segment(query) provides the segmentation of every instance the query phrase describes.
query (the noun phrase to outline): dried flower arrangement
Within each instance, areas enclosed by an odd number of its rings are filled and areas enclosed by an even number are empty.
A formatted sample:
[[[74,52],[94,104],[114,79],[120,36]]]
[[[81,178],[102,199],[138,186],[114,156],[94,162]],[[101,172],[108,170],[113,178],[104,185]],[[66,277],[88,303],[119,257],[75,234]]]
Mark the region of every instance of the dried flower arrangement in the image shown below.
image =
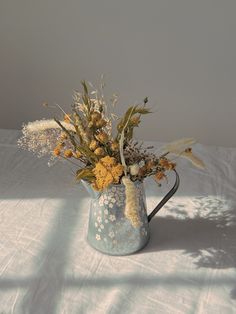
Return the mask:
[[[143,144],[133,139],[133,134],[134,128],[139,126],[141,120],[141,116],[150,113],[150,110],[146,107],[149,99],[145,98],[142,104],[130,106],[123,116],[119,118],[110,110],[117,101],[117,96],[114,95],[109,105],[105,100],[103,92],[104,84],[102,83],[100,89],[95,89],[92,84],[82,81],[83,92],[74,92],[74,101],[72,105],[72,109],[70,113],[65,112],[59,105],[55,105],[62,111],[63,118],[59,119],[34,121],[24,125],[22,130],[23,134],[18,142],[19,146],[35,153],[40,157],[47,155],[51,155],[51,162],[55,160],[66,160],[76,166],[76,171],[75,175],[77,180],[87,180],[95,190],[102,191],[107,188],[112,184],[124,184],[126,188],[126,204],[125,213],[126,217],[130,219],[134,227],[139,225],[138,215],[135,210],[136,205],[135,186],[134,181],[142,181],[149,176],[153,176],[159,185],[162,179],[166,177],[166,172],[175,168],[176,164],[168,157],[172,154],[187,158],[196,166],[203,168],[204,164],[200,159],[193,155],[192,150],[190,146],[195,142],[192,138],[182,139],[169,144],[162,148],[159,156],[153,153],[151,146],[144,148]],[[116,132],[113,126],[116,125]],[[88,87],[92,88],[91,92]],[[43,105],[50,107],[46,104]]]

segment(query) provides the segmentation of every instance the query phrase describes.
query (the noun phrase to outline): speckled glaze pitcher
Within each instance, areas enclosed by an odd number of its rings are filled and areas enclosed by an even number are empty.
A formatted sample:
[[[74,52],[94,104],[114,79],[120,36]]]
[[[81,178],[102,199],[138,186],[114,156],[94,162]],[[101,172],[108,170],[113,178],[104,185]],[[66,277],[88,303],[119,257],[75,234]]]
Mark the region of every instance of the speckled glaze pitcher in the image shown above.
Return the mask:
[[[111,255],[128,255],[140,250],[148,243],[150,236],[149,223],[153,217],[172,196],[177,190],[179,186],[179,177],[177,171],[173,170],[176,176],[174,186],[148,216],[147,212],[145,192],[142,182],[136,181],[135,183],[137,190],[138,203],[139,205],[137,209],[142,222],[139,227],[133,227],[130,221],[124,216],[125,200],[125,186],[121,184],[112,185],[103,192],[95,192],[88,182],[82,180],[83,184],[91,196],[91,201],[87,240],[90,245],[97,250],[103,253]]]

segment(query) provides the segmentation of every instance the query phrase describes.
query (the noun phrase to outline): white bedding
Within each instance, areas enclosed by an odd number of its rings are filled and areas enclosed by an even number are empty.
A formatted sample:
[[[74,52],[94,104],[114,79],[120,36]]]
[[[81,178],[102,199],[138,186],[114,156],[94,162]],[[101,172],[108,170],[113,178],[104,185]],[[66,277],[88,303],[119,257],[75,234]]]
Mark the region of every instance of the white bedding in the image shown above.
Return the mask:
[[[198,144],[194,147],[195,152],[204,160],[207,166],[207,171],[198,170],[185,160],[179,160],[177,169],[180,175],[181,185],[176,194],[150,223],[151,239],[146,248],[134,255],[119,257],[106,256],[90,248],[86,241],[86,237],[89,208],[89,198],[82,186],[74,183],[74,179],[66,165],[57,164],[53,167],[47,168],[47,159],[38,159],[27,152],[19,150],[15,144],[19,131],[1,130],[0,137],[0,313],[65,314],[89,313],[130,314],[161,313],[180,314],[200,313],[225,314],[236,313],[236,148],[211,147]],[[150,179],[146,184],[147,202],[150,211],[173,183],[171,178],[169,184],[159,189]]]

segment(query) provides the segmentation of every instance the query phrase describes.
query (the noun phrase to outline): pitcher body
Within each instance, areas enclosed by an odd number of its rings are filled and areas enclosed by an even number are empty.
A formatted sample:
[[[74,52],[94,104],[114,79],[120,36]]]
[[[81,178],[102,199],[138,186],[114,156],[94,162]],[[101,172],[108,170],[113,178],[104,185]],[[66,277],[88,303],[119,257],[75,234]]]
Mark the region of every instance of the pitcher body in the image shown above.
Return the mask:
[[[137,194],[138,202],[137,201],[138,206],[137,211],[140,218],[140,227],[135,227],[131,224],[130,220],[125,217],[124,210],[126,201],[125,190],[125,186],[122,184],[112,185],[101,193],[94,193],[91,202],[87,239],[90,245],[101,252],[111,255],[125,255],[133,253],[143,248],[147,243],[150,237],[148,221],[144,188],[142,182],[135,182]]]

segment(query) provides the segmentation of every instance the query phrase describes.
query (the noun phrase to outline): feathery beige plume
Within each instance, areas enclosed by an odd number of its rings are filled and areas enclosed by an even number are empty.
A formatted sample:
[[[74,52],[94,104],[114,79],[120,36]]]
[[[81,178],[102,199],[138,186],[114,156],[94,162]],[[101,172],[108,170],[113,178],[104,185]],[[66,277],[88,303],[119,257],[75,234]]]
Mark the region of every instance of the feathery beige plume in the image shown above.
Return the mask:
[[[183,138],[169,143],[164,146],[159,150],[161,150],[163,154],[168,153],[181,154],[187,148],[191,145],[195,143],[196,143],[195,139],[191,138]]]
[[[49,120],[44,119],[42,120],[37,120],[33,122],[30,122],[26,125],[25,126],[28,132],[39,132],[44,131],[50,129],[60,129],[60,126],[52,119],[47,119]],[[69,123],[63,122],[65,121],[60,121],[63,126],[69,131],[75,131],[75,129],[73,125]]]
[[[137,192],[135,184],[131,181],[129,177],[125,176],[123,178],[122,176],[122,181],[125,186],[125,189],[126,201],[124,213],[125,215],[130,221],[132,225],[132,226],[136,228],[140,226],[141,223],[138,211],[139,206]]]

